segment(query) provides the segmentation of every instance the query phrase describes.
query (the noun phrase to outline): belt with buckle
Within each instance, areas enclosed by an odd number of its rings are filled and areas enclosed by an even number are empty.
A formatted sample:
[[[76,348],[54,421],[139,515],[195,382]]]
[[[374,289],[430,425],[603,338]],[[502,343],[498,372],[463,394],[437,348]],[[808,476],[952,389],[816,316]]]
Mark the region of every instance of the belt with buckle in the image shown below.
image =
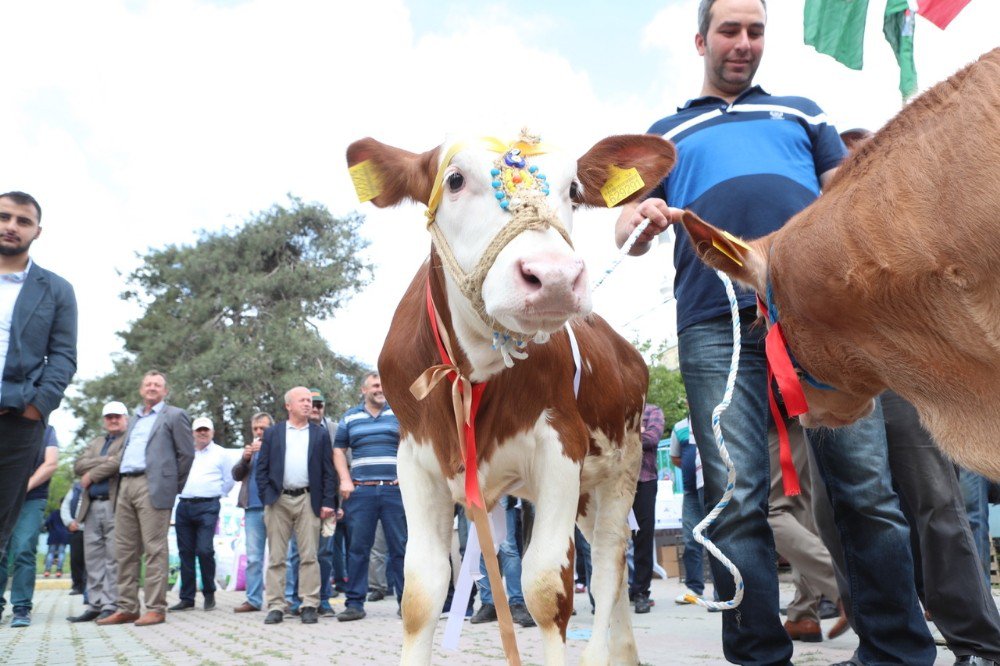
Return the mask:
[[[308,487],[302,487],[304,488],[292,489],[286,489],[282,490],[282,494],[294,497],[300,496],[308,491]]]
[[[186,498],[182,497],[178,499],[182,502],[195,503],[200,503],[216,501],[220,499],[219,497],[198,497]]]
[[[107,501],[111,498],[107,495],[100,495],[96,496],[90,496],[90,500],[91,502],[98,501]]]
[[[399,486],[399,480],[388,480],[366,481],[360,481],[354,480],[353,483],[356,486]]]
[[[122,477],[136,477],[145,475],[145,471],[143,469],[142,471],[126,472],[121,472],[120,475]]]

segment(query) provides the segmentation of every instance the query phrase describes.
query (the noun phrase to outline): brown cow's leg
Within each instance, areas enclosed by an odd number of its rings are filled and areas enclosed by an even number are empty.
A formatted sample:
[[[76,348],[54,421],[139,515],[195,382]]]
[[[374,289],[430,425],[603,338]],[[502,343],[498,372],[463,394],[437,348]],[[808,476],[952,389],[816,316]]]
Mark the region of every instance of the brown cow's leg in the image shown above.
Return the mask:
[[[453,500],[430,446],[418,445],[407,437],[400,442],[397,457],[397,466],[409,535],[404,564],[404,591],[402,600],[403,636],[401,662],[404,666],[429,665],[431,661],[432,644],[435,625],[445,601],[451,570],[449,562],[453,513]]]

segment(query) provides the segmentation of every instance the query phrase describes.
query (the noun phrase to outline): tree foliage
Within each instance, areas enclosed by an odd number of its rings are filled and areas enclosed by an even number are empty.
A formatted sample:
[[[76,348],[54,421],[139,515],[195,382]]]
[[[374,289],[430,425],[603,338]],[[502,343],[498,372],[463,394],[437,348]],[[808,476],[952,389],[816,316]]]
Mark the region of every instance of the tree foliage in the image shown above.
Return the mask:
[[[666,428],[663,436],[668,436],[673,425],[687,415],[686,391],[679,370],[672,369],[666,364],[665,360],[670,351],[664,342],[654,350],[651,341],[647,340],[642,342],[634,342],[635,346],[645,358],[649,367],[649,385],[647,395],[647,402],[659,406],[664,414]]]
[[[141,376],[152,368],[168,375],[169,403],[185,408],[192,417],[208,415],[215,424],[217,443],[234,446],[249,440],[251,415],[263,410],[283,418],[284,391],[298,385],[321,388],[328,402],[327,413],[335,415],[356,401],[356,381],[366,368],[331,351],[313,321],[327,319],[370,279],[371,267],[358,257],[367,242],[357,234],[363,220],[358,214],[336,220],[325,207],[290,197],[289,207],[278,205],[259,213],[235,230],[204,232],[193,246],[171,246],[145,254],[142,266],[129,275],[121,298],[144,305],[145,313],[119,334],[124,344],[124,353],[115,359],[112,373],[80,384],[80,395],[68,402],[83,425],[77,435],[85,441],[100,431],[100,407],[110,399],[136,405]]]

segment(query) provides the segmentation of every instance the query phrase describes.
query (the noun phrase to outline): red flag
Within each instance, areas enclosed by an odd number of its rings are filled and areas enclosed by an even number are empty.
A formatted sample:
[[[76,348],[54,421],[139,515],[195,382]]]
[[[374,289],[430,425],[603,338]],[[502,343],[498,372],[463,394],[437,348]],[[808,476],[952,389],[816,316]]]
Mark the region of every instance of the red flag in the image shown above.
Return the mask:
[[[971,0],[919,0],[917,13],[923,16],[943,30]]]

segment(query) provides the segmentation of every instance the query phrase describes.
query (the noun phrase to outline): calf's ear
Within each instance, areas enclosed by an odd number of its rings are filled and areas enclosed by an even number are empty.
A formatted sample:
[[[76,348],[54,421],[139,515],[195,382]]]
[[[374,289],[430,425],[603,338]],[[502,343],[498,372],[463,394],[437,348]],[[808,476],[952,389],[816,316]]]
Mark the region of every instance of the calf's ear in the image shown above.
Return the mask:
[[[608,137],[598,142],[578,160],[577,176],[582,186],[581,203],[590,206],[613,207],[636,200],[640,200],[666,176],[676,161],[676,152],[673,145],[661,136],[647,135],[623,135]]]
[[[690,237],[692,245],[700,259],[710,268],[723,271],[733,279],[757,291],[765,290],[767,273],[766,256],[757,248],[749,245],[737,237],[706,222],[693,212],[686,210],[683,216],[683,225]]]
[[[347,163],[360,200],[365,201],[371,200],[376,206],[382,208],[396,205],[406,200],[427,204],[437,170],[438,148],[419,154],[414,153],[390,146],[369,137],[354,142],[347,148]]]

